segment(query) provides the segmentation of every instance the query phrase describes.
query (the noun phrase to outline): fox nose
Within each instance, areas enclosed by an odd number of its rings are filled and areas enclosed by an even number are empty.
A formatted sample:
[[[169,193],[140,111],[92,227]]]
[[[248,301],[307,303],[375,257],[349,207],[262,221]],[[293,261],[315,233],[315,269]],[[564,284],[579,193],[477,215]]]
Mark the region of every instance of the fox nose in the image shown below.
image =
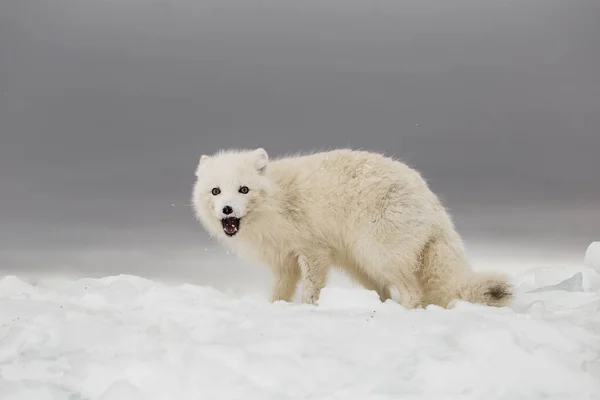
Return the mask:
[[[225,215],[229,215],[233,213],[233,211],[232,207],[231,207],[227,205],[228,206],[225,206],[222,210],[222,211]]]

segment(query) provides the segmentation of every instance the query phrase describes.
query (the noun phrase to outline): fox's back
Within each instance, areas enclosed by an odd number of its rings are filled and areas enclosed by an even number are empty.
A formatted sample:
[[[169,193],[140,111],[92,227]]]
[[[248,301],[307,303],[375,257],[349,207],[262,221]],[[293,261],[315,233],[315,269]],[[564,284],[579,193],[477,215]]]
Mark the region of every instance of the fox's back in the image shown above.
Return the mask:
[[[331,235],[342,229],[357,229],[357,224],[370,224],[392,220],[396,224],[408,223],[442,211],[436,196],[432,193],[419,173],[402,162],[371,152],[342,149],[325,152],[273,160],[269,166],[268,173],[277,182],[284,204],[295,203],[289,207],[308,223],[320,226],[325,234]]]

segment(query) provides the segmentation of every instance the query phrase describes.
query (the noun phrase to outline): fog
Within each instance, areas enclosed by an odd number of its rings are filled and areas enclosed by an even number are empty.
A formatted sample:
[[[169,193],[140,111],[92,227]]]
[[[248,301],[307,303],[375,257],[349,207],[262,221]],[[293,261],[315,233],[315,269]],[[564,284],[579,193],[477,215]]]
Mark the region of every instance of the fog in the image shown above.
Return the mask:
[[[0,4],[0,272],[32,276],[47,274],[90,276],[125,273],[233,287],[265,284],[266,271],[237,261],[214,244],[194,219],[188,203],[198,156],[228,147],[264,147],[272,155],[348,146],[382,152],[400,158],[421,171],[449,209],[479,268],[510,265],[514,268],[580,261],[589,242],[600,239],[600,23],[600,1],[475,1],[231,1],[181,0],[159,1],[3,0]]]

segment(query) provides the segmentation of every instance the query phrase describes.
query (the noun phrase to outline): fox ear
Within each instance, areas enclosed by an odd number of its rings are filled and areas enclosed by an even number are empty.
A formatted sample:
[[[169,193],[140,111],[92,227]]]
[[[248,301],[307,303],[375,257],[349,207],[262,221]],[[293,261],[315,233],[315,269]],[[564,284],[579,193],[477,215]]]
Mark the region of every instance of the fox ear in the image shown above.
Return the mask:
[[[199,174],[199,169],[203,162],[204,162],[210,157],[206,155],[201,155],[201,156],[198,163],[197,168],[195,173],[197,177]]]
[[[264,173],[265,170],[268,163],[269,159],[268,155],[265,149],[261,148],[259,148],[253,151],[254,163],[255,168],[260,172],[258,173]]]

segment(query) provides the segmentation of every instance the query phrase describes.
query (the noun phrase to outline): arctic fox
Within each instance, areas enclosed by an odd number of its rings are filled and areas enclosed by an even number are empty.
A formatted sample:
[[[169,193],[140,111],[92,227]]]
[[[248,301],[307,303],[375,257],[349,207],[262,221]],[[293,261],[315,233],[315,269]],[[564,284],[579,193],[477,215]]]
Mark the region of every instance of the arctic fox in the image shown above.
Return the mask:
[[[425,307],[430,304],[446,307],[455,299],[495,306],[505,306],[512,297],[511,286],[502,275],[475,273],[469,266],[462,241],[450,217],[438,199],[418,172],[401,162],[377,153],[347,149],[286,157],[270,161],[266,151],[261,148],[254,150],[224,150],[210,156],[202,154],[197,168],[192,200],[195,215],[211,236],[241,256],[270,267],[274,276],[271,301],[290,301],[294,295],[298,282],[302,282],[302,303],[317,304],[321,290],[325,285],[330,267],[337,266],[366,288],[377,292],[382,302],[390,299],[390,287],[395,286],[400,294],[400,303],[407,308]]]

